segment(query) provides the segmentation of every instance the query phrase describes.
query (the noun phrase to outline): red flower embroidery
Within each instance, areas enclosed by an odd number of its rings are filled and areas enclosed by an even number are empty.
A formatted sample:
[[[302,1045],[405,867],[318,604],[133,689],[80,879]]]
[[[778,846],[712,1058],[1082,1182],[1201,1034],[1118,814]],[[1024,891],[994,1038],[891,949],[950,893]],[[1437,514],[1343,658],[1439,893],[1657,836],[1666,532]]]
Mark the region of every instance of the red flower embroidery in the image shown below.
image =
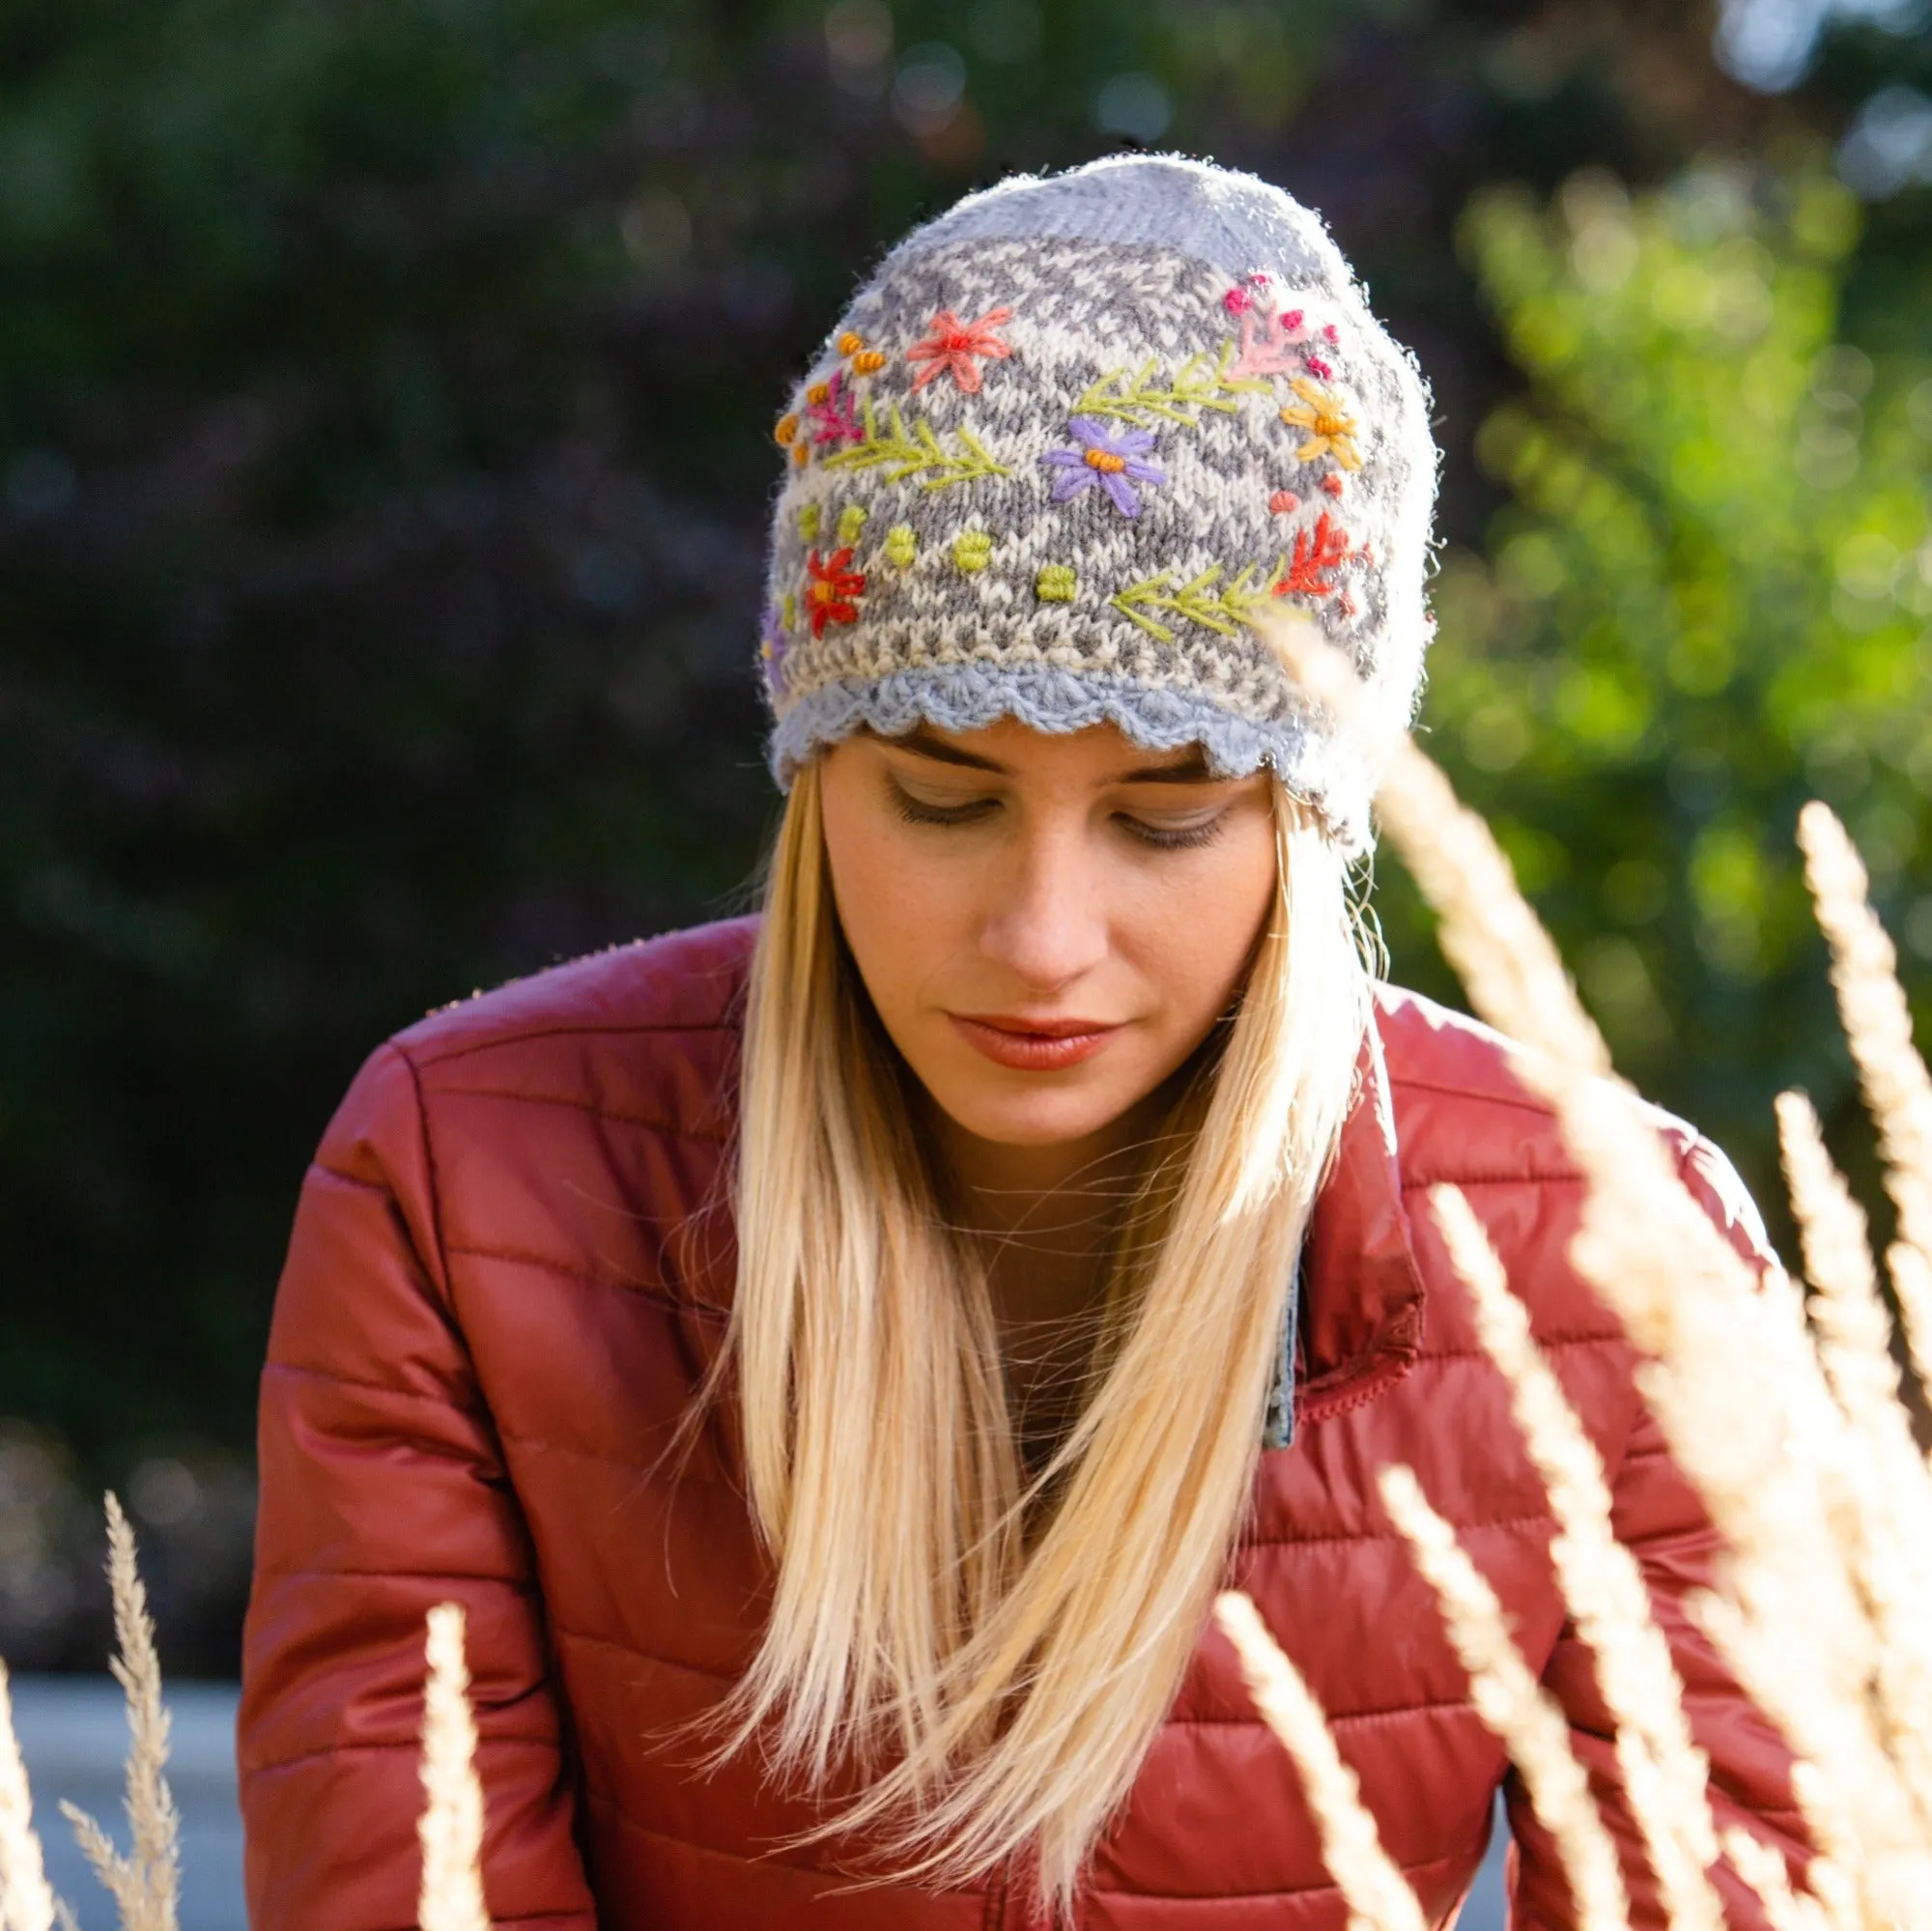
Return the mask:
[[[1275,595],[1301,593],[1321,597],[1334,596],[1339,586],[1321,575],[1349,561],[1353,554],[1349,536],[1324,510],[1312,533],[1306,530],[1297,532],[1287,575],[1273,586]]]
[[[907,360],[927,364],[912,381],[911,389],[916,392],[943,373],[951,373],[960,392],[979,393],[982,379],[976,357],[1004,358],[1011,354],[1010,345],[992,332],[996,327],[1011,320],[1011,309],[997,306],[971,324],[962,323],[953,311],[944,308],[932,316],[932,334],[907,350]]]
[[[850,569],[854,550],[848,546],[834,553],[829,559],[822,559],[815,549],[808,554],[808,568],[810,583],[807,598],[813,637],[821,637],[828,622],[848,625],[858,619],[859,608],[853,600],[866,594],[867,576]]]

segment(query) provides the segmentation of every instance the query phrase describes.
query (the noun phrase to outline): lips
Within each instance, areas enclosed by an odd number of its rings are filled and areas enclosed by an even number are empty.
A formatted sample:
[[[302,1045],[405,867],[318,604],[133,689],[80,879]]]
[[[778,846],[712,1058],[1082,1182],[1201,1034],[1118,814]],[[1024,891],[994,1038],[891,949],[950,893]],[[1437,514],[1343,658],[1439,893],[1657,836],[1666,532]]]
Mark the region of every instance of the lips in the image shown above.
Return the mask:
[[[1082,1018],[1039,1019],[1005,1014],[967,1015],[954,1013],[947,1015],[959,1035],[987,1060],[1010,1069],[1037,1071],[1058,1070],[1079,1065],[1101,1051],[1123,1029],[1121,1025]]]

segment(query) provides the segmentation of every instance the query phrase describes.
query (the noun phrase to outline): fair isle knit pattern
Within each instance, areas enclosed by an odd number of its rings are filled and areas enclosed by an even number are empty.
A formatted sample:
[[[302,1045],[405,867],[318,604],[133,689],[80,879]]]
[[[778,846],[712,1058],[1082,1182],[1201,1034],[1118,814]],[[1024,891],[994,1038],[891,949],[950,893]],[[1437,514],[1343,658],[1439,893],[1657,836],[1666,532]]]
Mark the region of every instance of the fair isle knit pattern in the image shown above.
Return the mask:
[[[1253,629],[1259,612],[1284,605],[1308,613],[1344,648],[1398,723],[1413,713],[1429,625],[1422,597],[1435,472],[1425,390],[1410,359],[1384,332],[1318,216],[1259,179],[1169,156],[1119,156],[1051,179],[1018,178],[969,198],[900,243],[849,307],[778,425],[788,469],[776,512],[762,642],[780,782],[817,749],[865,726],[895,735],[923,721],[964,731],[1007,716],[1056,732],[1108,721],[1150,750],[1199,743],[1223,776],[1272,765],[1351,851],[1368,842],[1367,784]]]

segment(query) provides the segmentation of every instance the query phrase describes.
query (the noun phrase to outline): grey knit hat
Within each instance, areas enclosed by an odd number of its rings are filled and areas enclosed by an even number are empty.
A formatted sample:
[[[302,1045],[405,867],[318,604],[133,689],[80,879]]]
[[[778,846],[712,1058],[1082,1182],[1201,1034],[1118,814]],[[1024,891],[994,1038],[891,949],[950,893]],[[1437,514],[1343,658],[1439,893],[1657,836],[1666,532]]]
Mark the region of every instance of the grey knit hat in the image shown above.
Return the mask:
[[[922,721],[963,731],[1006,716],[1059,732],[1108,722],[1150,750],[1198,742],[1222,776],[1271,765],[1350,851],[1368,842],[1368,787],[1251,626],[1277,600],[1313,615],[1404,724],[1416,702],[1429,626],[1423,591],[1436,464],[1424,386],[1409,355],[1386,335],[1319,216],[1261,179],[1177,157],[1128,155],[1049,178],[1017,177],[970,197],[901,241],[850,304],[776,429],[789,465],[776,509],[761,652],[776,724],[769,754],[781,784],[816,750],[866,726],[895,735]]]

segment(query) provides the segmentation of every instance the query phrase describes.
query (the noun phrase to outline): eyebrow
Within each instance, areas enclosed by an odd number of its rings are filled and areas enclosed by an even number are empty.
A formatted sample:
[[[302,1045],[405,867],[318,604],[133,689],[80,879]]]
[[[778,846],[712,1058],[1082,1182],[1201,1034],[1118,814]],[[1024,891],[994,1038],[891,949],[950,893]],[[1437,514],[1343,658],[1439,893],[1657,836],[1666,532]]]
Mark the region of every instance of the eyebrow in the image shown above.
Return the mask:
[[[925,727],[918,726],[906,734],[880,737],[887,746],[942,763],[1006,777],[1012,776],[1009,766],[952,745]],[[1213,774],[1208,770],[1204,753],[1199,745],[1189,746],[1187,756],[1175,762],[1141,766],[1110,778],[1106,782],[1119,784],[1212,782]]]

